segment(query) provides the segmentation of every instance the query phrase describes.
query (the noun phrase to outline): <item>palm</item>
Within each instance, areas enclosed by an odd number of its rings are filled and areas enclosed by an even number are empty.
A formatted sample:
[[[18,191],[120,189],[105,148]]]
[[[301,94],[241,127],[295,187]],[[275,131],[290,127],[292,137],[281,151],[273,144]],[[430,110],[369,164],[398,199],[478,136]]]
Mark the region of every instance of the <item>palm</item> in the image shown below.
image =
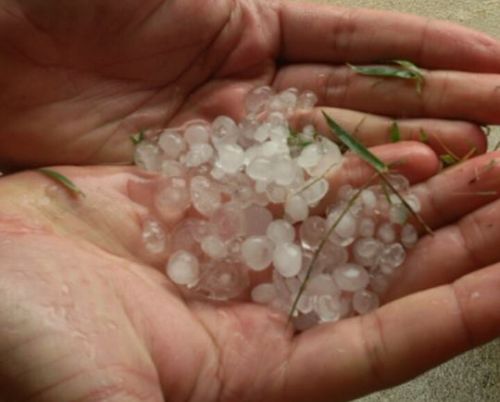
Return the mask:
[[[496,333],[498,303],[495,298],[500,278],[496,267],[459,279],[471,266],[470,257],[480,253],[489,245],[477,241],[476,226],[464,227],[462,237],[468,242],[470,255],[453,247],[445,248],[464,221],[448,226],[443,224],[457,217],[435,209],[450,201],[451,194],[432,203],[424,196],[424,215],[438,231],[431,243],[416,248],[390,298],[402,297],[374,314],[315,329],[296,338],[285,325],[285,318],[265,308],[242,302],[220,305],[185,297],[154,267],[159,262],[148,257],[141,245],[141,223],[148,213],[144,206],[133,201],[130,183],[154,181],[154,177],[126,168],[66,169],[62,172],[74,178],[87,195],[86,199],[75,199],[62,188],[34,173],[10,176],[2,181],[0,205],[9,218],[0,221],[2,232],[0,254],[3,265],[0,295],[2,305],[8,307],[0,315],[3,358],[0,367],[4,393],[11,398],[31,398],[35,400],[62,400],[70,395],[75,398],[107,397],[112,400],[161,400],[164,394],[171,400],[233,401],[240,400],[291,401],[345,399],[404,379],[425,367]],[[415,191],[433,190],[451,182],[457,191],[468,185],[468,178],[492,157],[482,157],[469,162],[465,171],[456,169],[449,178],[439,177],[417,187]],[[476,195],[458,213],[470,212],[468,219],[483,225],[495,219],[496,202],[485,209],[472,210],[487,201]],[[414,182],[431,173],[413,165],[407,172]],[[455,285],[404,297],[414,291],[457,281]],[[454,271],[440,270],[444,254],[455,266]],[[416,330],[411,324],[423,313],[428,319]],[[483,265],[497,262],[500,255],[484,255]],[[491,186],[496,168],[478,186]],[[426,267],[416,267],[424,255],[428,258]],[[489,242],[496,242],[500,236],[495,230]],[[478,302],[473,299],[476,292],[482,294]],[[409,358],[415,363],[409,368],[405,363]],[[25,200],[21,206],[16,200],[20,197]],[[428,153],[427,165],[433,158]]]
[[[456,153],[466,153],[473,147],[479,150],[485,148],[479,129],[469,124],[444,122],[437,119],[447,117],[488,123],[500,121],[497,110],[493,107],[498,91],[491,93],[499,76],[471,76],[464,73],[429,73],[424,99],[416,96],[412,86],[399,82],[373,86],[373,79],[354,77],[343,67],[347,61],[361,63],[393,58],[410,58],[424,67],[491,72],[497,71],[500,61],[481,52],[482,47],[496,48],[492,39],[454,27],[448,27],[449,35],[438,25],[432,29],[416,18],[361,12],[356,14],[341,10],[277,2],[240,0],[235,2],[190,0],[182,3],[158,0],[118,2],[108,0],[91,2],[83,0],[68,2],[12,1],[0,9],[0,55],[3,61],[0,70],[1,159],[3,163],[20,166],[63,163],[80,164],[130,162],[132,153],[129,136],[140,130],[179,124],[196,117],[211,118],[219,114],[237,115],[241,112],[243,95],[257,83],[273,84],[277,89],[293,86],[312,89],[320,93],[320,105],[340,108],[331,111],[351,129],[360,125],[359,135],[374,143],[385,141],[392,119],[369,118],[350,109],[398,117],[422,118],[401,120],[401,128],[406,137],[414,136],[420,128],[429,129],[443,138],[462,136],[469,138],[467,148],[451,146]],[[392,43],[392,31],[401,31],[404,41]],[[368,26],[380,26],[379,37],[374,37]],[[469,96],[472,79],[477,92]],[[462,105],[472,103],[478,107],[465,109]],[[425,30],[429,42],[420,41]]]

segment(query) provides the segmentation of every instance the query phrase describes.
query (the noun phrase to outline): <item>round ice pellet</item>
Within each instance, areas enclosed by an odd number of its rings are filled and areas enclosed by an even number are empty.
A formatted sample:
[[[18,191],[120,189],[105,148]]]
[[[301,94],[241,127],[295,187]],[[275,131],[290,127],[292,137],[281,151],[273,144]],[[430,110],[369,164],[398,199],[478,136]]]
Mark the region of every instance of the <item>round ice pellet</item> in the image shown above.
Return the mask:
[[[386,222],[383,222],[379,227],[377,231],[377,238],[381,240],[382,242],[387,243],[392,243],[394,242],[396,238],[396,234],[394,226],[390,223]]]
[[[368,290],[363,290],[355,292],[353,296],[352,302],[354,310],[359,314],[366,314],[378,308],[380,303],[377,294]]]
[[[161,134],[158,140],[158,146],[162,149],[164,154],[167,158],[175,160],[187,149],[187,144],[183,138],[178,132],[174,131],[167,130]]]
[[[302,263],[302,252],[301,248],[297,245],[292,243],[282,243],[277,245],[274,251],[273,256],[273,263],[276,270],[283,276],[288,278],[296,275],[300,272]]]
[[[216,259],[220,259],[225,257],[228,252],[226,244],[217,236],[209,235],[202,239],[201,243],[201,247],[205,254],[210,257]]]
[[[277,292],[275,286],[271,283],[264,283],[259,285],[258,285],[252,289],[251,294],[251,299],[255,302],[261,304],[268,304],[272,302],[277,296]]]
[[[156,254],[164,252],[166,250],[167,236],[161,225],[158,221],[152,219],[148,219],[144,224],[143,228],[142,237],[143,242],[147,250],[151,253]]]
[[[418,239],[418,233],[414,226],[410,224],[405,224],[407,225],[404,225],[401,231],[401,241],[404,246],[408,248],[412,247],[417,243]]]
[[[317,249],[326,236],[326,220],[318,216],[312,216],[304,220],[300,226],[299,231],[300,238],[302,246],[306,249],[313,250]]]
[[[268,226],[266,232],[267,237],[273,241],[277,245],[283,243],[292,243],[295,238],[295,230],[293,226],[288,222],[282,219],[278,219],[271,222]]]
[[[361,238],[354,243],[352,251],[355,261],[360,264],[369,267],[374,265],[377,263],[379,256],[382,251],[384,247],[383,243],[376,239],[372,238]]]
[[[319,317],[321,321],[326,322],[335,322],[341,318],[341,305],[340,300],[329,295],[321,295],[316,300],[315,307],[315,311]]]
[[[306,202],[302,196],[298,195],[292,195],[286,200],[285,207],[285,212],[287,216],[291,221],[293,223],[299,222],[304,220],[308,217],[309,213],[309,208]]]
[[[351,263],[347,263],[336,268],[333,273],[335,281],[339,288],[345,291],[355,292],[364,288],[369,284],[370,279],[368,274],[365,269],[361,266],[356,264]]]
[[[200,273],[198,260],[195,256],[188,252],[181,250],[173,254],[170,258],[167,265],[167,275],[173,282],[179,285],[194,286],[198,282]]]
[[[261,271],[269,267],[273,260],[274,243],[265,236],[250,236],[241,244],[241,253],[244,263],[253,270],[257,271]]]
[[[186,129],[184,133],[184,138],[186,142],[190,145],[199,144],[207,144],[209,141],[209,129],[207,125],[202,123],[196,123],[194,124],[190,124]]]

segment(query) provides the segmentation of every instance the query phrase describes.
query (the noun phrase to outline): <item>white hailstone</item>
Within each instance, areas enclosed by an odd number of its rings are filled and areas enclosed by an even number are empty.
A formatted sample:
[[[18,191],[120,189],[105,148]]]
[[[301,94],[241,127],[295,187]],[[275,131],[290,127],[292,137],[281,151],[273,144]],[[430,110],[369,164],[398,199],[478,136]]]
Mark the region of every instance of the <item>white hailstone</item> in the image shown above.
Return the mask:
[[[311,179],[305,183],[304,189],[300,193],[305,200],[309,206],[315,206],[325,197],[328,192],[329,188],[329,183],[326,179],[322,178],[323,179]]]
[[[238,127],[234,120],[226,116],[219,116],[213,121],[212,126],[212,135],[211,137],[213,145],[217,148],[223,144],[236,144],[237,140],[238,132]]]
[[[287,217],[294,223],[302,221],[306,219],[309,215],[309,208],[307,203],[301,195],[298,194],[288,197],[285,203],[285,212]]]
[[[289,110],[295,108],[297,103],[298,97],[298,90],[295,88],[290,88],[286,90],[277,95],[277,97],[284,106],[285,110]]]
[[[198,282],[200,274],[199,262],[195,256],[188,252],[181,250],[173,254],[169,259],[166,271],[169,278],[176,284],[190,287],[194,286]]]
[[[266,208],[256,205],[251,205],[244,210],[245,225],[244,228],[245,234],[248,236],[257,236],[265,234],[269,225],[273,219],[272,213]]]
[[[166,251],[167,241],[167,236],[160,223],[155,220],[149,219],[143,224],[142,239],[144,244],[147,251],[153,254],[158,254],[162,253]]]
[[[272,177],[273,173],[272,168],[272,164],[270,160],[266,158],[261,157],[257,157],[251,161],[246,170],[247,175],[254,180],[265,181],[272,181]]]
[[[402,204],[392,204],[389,210],[389,219],[391,223],[402,225],[407,221],[409,213],[408,209]]]
[[[262,194],[266,192],[269,183],[267,181],[261,180],[257,180],[255,183],[255,190],[257,194]]]
[[[160,136],[158,140],[158,146],[162,149],[164,154],[166,158],[174,160],[179,158],[181,154],[187,150],[187,145],[184,139],[177,131],[168,130],[163,132]]]
[[[337,196],[340,200],[349,201],[351,200],[356,191],[351,185],[343,185],[338,189]]]
[[[379,265],[383,273],[391,274],[394,269],[402,265],[406,257],[406,253],[403,247],[400,243],[394,243],[387,246],[381,251],[379,261]]]
[[[165,176],[170,177],[184,177],[187,173],[187,169],[184,165],[177,161],[168,159],[164,160],[161,164],[161,168],[160,172]]]
[[[399,193],[403,193],[407,191],[409,189],[410,185],[409,180],[405,177],[399,174],[390,174],[386,177],[392,185]]]
[[[322,322],[333,322],[338,321],[341,317],[341,310],[342,306],[339,298],[336,298],[329,295],[321,295],[316,300],[315,307],[315,311],[318,316]]]
[[[308,314],[314,311],[315,303],[315,299],[304,293],[303,293],[298,300],[297,303],[296,307],[298,311],[299,312],[303,314]],[[297,295],[293,296],[294,301]]]
[[[201,268],[202,273],[197,288],[209,298],[214,300],[218,300],[222,301],[231,299],[240,295],[248,288],[249,284],[248,271],[240,264],[223,260],[221,261],[209,261],[203,264]]]
[[[184,225],[188,227],[190,232],[192,236],[195,241],[201,243],[203,239],[211,234],[212,229],[210,225],[206,220],[191,218],[184,220]]]
[[[304,139],[311,141],[313,140],[316,133],[316,129],[315,128],[312,124],[309,124],[303,127],[301,135],[302,135]]]
[[[301,242],[303,248],[309,250],[316,250],[324,239],[326,235],[326,220],[318,216],[311,216],[304,220],[300,226],[299,231],[300,238]]]
[[[203,123],[196,123],[194,124],[189,124],[184,133],[184,138],[187,143],[191,146],[195,144],[208,144],[210,135],[208,126]]]
[[[319,272],[332,273],[335,268],[340,265],[347,263],[349,259],[349,254],[346,248],[337,244],[330,242],[328,242],[323,245],[315,264]]]
[[[221,181],[226,177],[226,173],[220,168],[216,166],[210,171],[210,176],[217,181]]]
[[[276,184],[282,186],[288,186],[293,183],[295,179],[296,171],[295,165],[290,158],[279,158],[274,160],[272,164],[273,175],[273,179]]]
[[[271,128],[270,134],[270,138],[271,142],[282,145],[287,145],[287,141],[289,136],[289,131],[287,127],[283,125],[276,125]],[[271,113],[271,115],[275,114],[277,113]],[[283,116],[282,115],[281,112],[279,115]],[[271,124],[273,124],[272,121]]]
[[[233,203],[225,203],[218,209],[215,212],[210,219],[210,224],[216,234],[225,241],[231,240],[241,236],[244,232],[245,226],[245,216],[239,204]]]
[[[327,274],[320,274],[315,276],[314,276],[307,282],[306,289],[306,293],[312,296],[316,296],[329,295],[335,298],[340,296],[341,292],[331,276]]]
[[[336,148],[328,151],[322,155],[318,163],[314,166],[307,169],[308,173],[313,177],[319,177],[327,175],[332,173],[341,166],[342,161],[344,160],[339,148],[334,144]]]
[[[241,253],[244,263],[250,268],[255,271],[260,271],[264,270],[270,266],[273,260],[274,243],[265,236],[250,236],[241,244]]]
[[[393,243],[396,239],[396,234],[394,226],[390,223],[386,222],[383,222],[379,227],[377,231],[377,238],[381,240],[382,242],[387,243]]]
[[[273,300],[277,298],[277,292],[275,286],[271,283],[263,283],[258,285],[252,289],[251,294],[251,298],[255,303],[264,304],[270,304]]]
[[[283,113],[279,112],[270,112],[267,118],[267,122],[270,124],[272,129],[276,128],[277,127],[282,127],[286,125],[287,124],[285,115]]]
[[[190,188],[192,203],[195,209],[201,214],[205,216],[211,216],[220,206],[222,201],[221,198],[221,194],[217,186],[207,178],[202,176],[196,176],[191,179]]]
[[[278,219],[271,222],[268,226],[266,232],[266,236],[273,241],[276,245],[284,243],[292,243],[295,238],[295,230],[293,226],[288,222],[282,219]]]
[[[408,248],[412,247],[417,243],[418,239],[418,233],[414,226],[410,224],[407,224],[402,227],[401,234],[401,241],[404,246]]]
[[[375,231],[376,225],[374,220],[368,217],[364,217],[359,221],[358,228],[358,232],[360,236],[365,237],[372,237],[375,235]]]
[[[297,245],[292,243],[282,243],[277,245],[274,251],[273,256],[273,263],[276,270],[283,276],[287,278],[292,277],[296,275],[300,272],[302,263],[302,252],[301,248]]]
[[[354,292],[366,288],[369,283],[370,279],[369,275],[365,269],[361,266],[353,263],[348,263],[338,267],[334,270],[333,275],[335,281],[339,288],[345,291]]]
[[[275,184],[271,184],[266,187],[266,194],[269,201],[269,202],[278,204],[282,204],[285,202],[288,195],[288,191],[286,187],[283,187]]]
[[[175,251],[184,250],[197,255],[200,251],[199,245],[193,236],[191,224],[188,220],[184,220],[179,223],[175,228],[172,235],[171,240],[171,251]]]
[[[361,192],[360,197],[363,203],[365,208],[370,211],[374,209],[377,203],[377,197],[375,193],[371,190],[370,189],[366,189]]]
[[[217,236],[210,235],[202,239],[201,243],[201,247],[204,253],[208,256],[215,259],[220,259],[226,257],[228,252],[226,244]]]
[[[161,157],[159,148],[154,144],[148,141],[143,141],[136,146],[134,158],[135,164],[143,168],[148,171],[158,171],[161,164]]]
[[[404,197],[404,198],[406,202],[411,208],[412,211],[416,213],[419,213],[421,210],[421,204],[419,198],[414,194],[409,194],[405,196]]]
[[[352,253],[354,258],[356,262],[360,264],[368,267],[372,266],[376,264],[384,246],[380,241],[373,238],[361,238],[356,241],[353,246]]]
[[[170,177],[164,181],[155,196],[155,205],[160,211],[165,209],[167,214],[170,211],[183,211],[189,208],[191,204],[191,197],[187,181],[185,179],[177,177]]]
[[[197,167],[210,161],[214,155],[214,150],[209,144],[201,143],[194,143],[191,147],[185,157],[185,165],[188,167]]]
[[[272,89],[267,86],[263,86],[254,89],[246,96],[245,101],[245,107],[247,114],[253,115],[258,114],[264,111],[268,105],[271,99],[272,95]]]
[[[327,228],[331,228],[335,225],[333,232],[338,236],[343,239],[351,239],[355,238],[357,230],[357,222],[355,217],[350,212],[344,213],[344,208],[339,208],[331,211],[327,217]]]
[[[310,110],[311,109],[315,106],[318,101],[318,98],[314,92],[307,90],[305,91],[299,95],[297,102],[297,108],[300,109]]]
[[[380,303],[378,296],[373,292],[365,289],[355,292],[353,296],[352,302],[354,310],[359,314],[363,315],[375,310],[379,307]]]
[[[265,123],[258,126],[258,127],[254,134],[253,139],[258,142],[262,143],[268,139],[270,134],[271,127],[271,123]]]
[[[376,272],[370,276],[370,288],[375,292],[378,294],[382,294],[388,290],[389,286],[389,277],[381,272]]]
[[[322,155],[320,144],[314,143],[305,147],[304,147],[300,155],[297,159],[297,165],[305,169],[308,168],[312,168],[316,166],[321,159]]]
[[[234,174],[239,171],[242,167],[244,163],[245,157],[245,151],[239,145],[231,144],[224,144],[219,147],[218,152],[218,158],[216,162],[216,166],[224,172],[230,174]]]

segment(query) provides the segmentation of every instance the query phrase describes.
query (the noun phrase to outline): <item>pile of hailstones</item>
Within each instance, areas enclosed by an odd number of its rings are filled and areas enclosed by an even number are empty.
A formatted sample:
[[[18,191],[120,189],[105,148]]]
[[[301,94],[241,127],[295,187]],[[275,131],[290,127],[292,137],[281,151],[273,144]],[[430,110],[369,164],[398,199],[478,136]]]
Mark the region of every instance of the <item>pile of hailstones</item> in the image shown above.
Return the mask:
[[[330,190],[327,177],[342,165],[343,156],[335,143],[317,134],[313,126],[306,126],[298,133],[291,130],[287,122],[294,112],[312,110],[317,100],[313,92],[298,93],[294,88],[275,95],[269,87],[259,87],[246,97],[246,117],[238,124],[227,116],[220,116],[210,123],[195,121],[180,130],[167,129],[153,139],[141,142],[136,149],[136,163],[147,170],[160,172],[169,183],[156,193],[155,207],[169,211],[183,211],[183,218],[173,222],[148,221],[144,227],[143,238],[146,249],[155,254],[169,249],[166,273],[173,282],[211,299],[226,300],[250,296],[253,301],[289,313],[308,271],[312,269],[307,285],[297,304],[294,319],[297,328],[304,329],[321,322],[331,322],[356,314],[364,314],[378,307],[380,294],[386,289],[391,278],[406,259],[406,250],[418,241],[417,231],[407,220],[409,212],[396,194],[377,182],[361,191],[348,186]],[[399,175],[390,175],[388,179],[416,212],[420,208],[418,198],[410,193],[408,180]],[[328,194],[329,204],[322,216],[310,213]]]

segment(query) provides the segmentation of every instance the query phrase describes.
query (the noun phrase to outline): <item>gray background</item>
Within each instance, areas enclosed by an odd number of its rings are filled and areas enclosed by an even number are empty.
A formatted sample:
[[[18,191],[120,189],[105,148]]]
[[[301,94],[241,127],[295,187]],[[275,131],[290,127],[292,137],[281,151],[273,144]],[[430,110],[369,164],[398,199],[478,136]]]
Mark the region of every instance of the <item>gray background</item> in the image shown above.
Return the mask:
[[[434,402],[500,402],[500,339],[489,344],[465,354],[403,385],[362,398],[358,402],[392,401],[397,402],[413,401],[418,402],[430,401]],[[500,0],[345,0],[337,1],[319,0],[308,0],[341,5],[395,10],[413,13],[429,17],[445,19],[461,23],[500,38]],[[497,127],[494,131],[494,137],[500,138],[500,131]],[[410,360],[407,364],[412,364]]]

